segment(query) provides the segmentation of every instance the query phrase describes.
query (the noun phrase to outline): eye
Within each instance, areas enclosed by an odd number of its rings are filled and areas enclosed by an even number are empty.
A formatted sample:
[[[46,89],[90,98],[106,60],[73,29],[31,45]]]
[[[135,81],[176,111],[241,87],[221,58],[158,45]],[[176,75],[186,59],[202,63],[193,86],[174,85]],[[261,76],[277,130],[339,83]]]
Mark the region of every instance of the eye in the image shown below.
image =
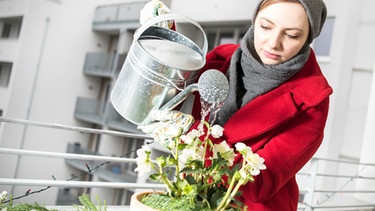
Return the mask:
[[[262,29],[266,30],[270,30],[270,27],[269,27],[265,25],[260,25]]]
[[[301,36],[297,35],[294,35],[286,33],[285,34],[286,36],[291,39],[297,39]]]

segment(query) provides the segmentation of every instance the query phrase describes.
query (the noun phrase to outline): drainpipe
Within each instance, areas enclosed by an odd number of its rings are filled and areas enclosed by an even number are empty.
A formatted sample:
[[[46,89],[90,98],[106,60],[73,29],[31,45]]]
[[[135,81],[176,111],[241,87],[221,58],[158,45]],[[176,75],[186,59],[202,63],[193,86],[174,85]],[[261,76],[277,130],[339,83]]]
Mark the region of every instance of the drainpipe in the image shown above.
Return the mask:
[[[35,75],[32,86],[30,97],[29,99],[27,111],[25,119],[28,120],[30,119],[30,116],[34,98],[36,86],[38,79],[40,68],[44,50],[46,38],[47,36],[50,19],[50,17],[46,17],[45,22],[45,27],[40,48],[37,64],[36,68]],[[25,125],[22,133],[21,142],[19,148],[19,149],[23,149],[24,147],[27,131],[28,127],[29,126]],[[19,168],[21,157],[21,155],[18,155],[17,158],[15,173],[13,178],[18,178]],[[13,193],[16,186],[12,186],[12,188],[11,192]]]

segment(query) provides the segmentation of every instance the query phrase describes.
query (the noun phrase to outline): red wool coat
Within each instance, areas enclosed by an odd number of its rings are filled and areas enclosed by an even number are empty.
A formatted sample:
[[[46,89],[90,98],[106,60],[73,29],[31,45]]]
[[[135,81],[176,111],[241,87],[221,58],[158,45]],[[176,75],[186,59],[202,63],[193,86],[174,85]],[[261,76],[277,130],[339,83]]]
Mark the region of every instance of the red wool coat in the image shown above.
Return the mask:
[[[257,97],[244,106],[231,117],[224,126],[224,133],[222,139],[233,145],[238,142],[242,142],[251,147],[253,151],[265,159],[266,170],[262,170],[260,174],[255,177],[255,182],[247,184],[243,189],[242,199],[251,211],[293,211],[297,210],[299,191],[295,178],[296,173],[310,160],[322,142],[324,129],[327,117],[329,104],[329,95],[333,92],[327,81],[320,70],[313,51],[311,50],[310,56],[306,64],[299,72],[286,82],[277,88]],[[238,45],[231,44],[219,46],[207,55],[207,62],[203,70],[212,69],[217,69],[225,73],[228,69],[231,57]],[[197,94],[192,113],[196,120],[200,119],[200,109],[199,94]]]

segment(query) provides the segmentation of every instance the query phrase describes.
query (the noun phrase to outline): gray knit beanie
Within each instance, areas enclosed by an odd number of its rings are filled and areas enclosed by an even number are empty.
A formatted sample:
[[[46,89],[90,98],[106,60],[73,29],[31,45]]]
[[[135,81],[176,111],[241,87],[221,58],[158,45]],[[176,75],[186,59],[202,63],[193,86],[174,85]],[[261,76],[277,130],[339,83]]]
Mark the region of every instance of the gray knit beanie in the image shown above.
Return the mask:
[[[308,42],[311,43],[320,33],[326,19],[327,13],[327,9],[325,3],[321,0],[298,0],[303,6],[305,9],[309,20],[310,26],[310,33],[308,38]],[[255,11],[253,17],[253,23],[260,7],[261,3],[265,0],[259,0]]]

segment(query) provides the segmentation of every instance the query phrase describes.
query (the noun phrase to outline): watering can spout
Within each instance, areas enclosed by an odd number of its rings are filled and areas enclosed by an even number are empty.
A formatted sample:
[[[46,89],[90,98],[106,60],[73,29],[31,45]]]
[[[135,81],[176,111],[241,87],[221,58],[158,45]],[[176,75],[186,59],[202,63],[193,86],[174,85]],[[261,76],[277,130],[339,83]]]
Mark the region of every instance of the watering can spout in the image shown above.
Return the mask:
[[[194,83],[192,84],[191,84],[178,94],[165,104],[160,110],[171,110],[173,109],[181,103],[189,96],[193,93],[193,92],[198,91],[198,83]]]

